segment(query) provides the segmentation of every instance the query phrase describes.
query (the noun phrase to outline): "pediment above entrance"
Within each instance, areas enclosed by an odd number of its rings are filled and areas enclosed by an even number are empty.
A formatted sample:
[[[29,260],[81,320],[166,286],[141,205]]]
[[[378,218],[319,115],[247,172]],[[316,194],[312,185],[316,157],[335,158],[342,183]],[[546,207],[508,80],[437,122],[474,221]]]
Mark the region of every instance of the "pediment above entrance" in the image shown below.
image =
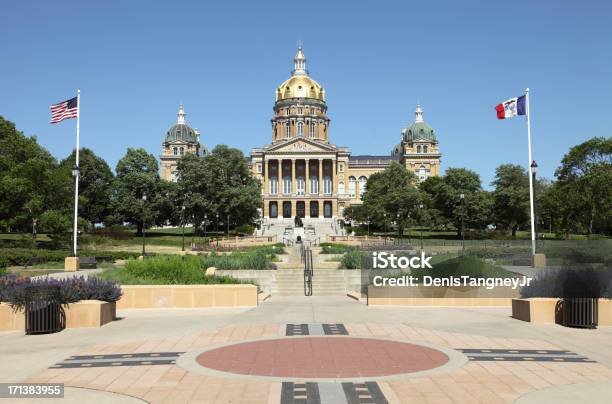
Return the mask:
[[[336,148],[332,145],[320,143],[306,139],[294,139],[284,143],[274,145],[265,151],[268,152],[289,152],[287,153],[296,152],[335,152]]]

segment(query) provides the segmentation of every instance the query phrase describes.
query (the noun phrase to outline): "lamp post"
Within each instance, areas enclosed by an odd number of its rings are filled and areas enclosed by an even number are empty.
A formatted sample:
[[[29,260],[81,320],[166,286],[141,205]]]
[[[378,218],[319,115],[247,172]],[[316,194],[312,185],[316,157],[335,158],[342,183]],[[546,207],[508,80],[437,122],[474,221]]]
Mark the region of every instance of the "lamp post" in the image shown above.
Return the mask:
[[[463,192],[461,194],[460,192],[461,210],[461,226],[462,246],[462,256],[464,255],[465,247],[465,242],[464,225],[465,227],[464,218],[464,200],[465,196]]]
[[[74,213],[73,238],[73,247],[72,252],[73,257],[77,257],[77,235],[78,229],[77,225],[78,213],[78,191],[75,191],[75,196],[74,207],[75,211]],[[72,175],[75,181],[75,189],[77,189],[78,185],[79,171],[79,167],[75,164],[72,169]],[[77,152],[78,154],[78,149]]]
[[[143,204],[142,215],[143,213],[142,224],[142,255],[144,259],[145,253],[145,241],[146,233],[145,226],[146,228],[145,211],[145,205],[147,200],[147,196],[143,194],[142,198]]]
[[[396,219],[396,223],[398,228],[398,238],[401,238],[401,228],[400,221],[401,213],[402,212],[398,211]]]
[[[216,217],[216,232],[217,234],[219,230],[219,215],[217,212]],[[217,235],[218,238],[218,233]]]
[[[370,234],[370,219],[368,215],[367,220],[367,225],[368,237]]]
[[[207,224],[207,216],[205,213],[204,218],[204,237],[206,240]]]
[[[182,205],[181,210],[181,217],[182,237],[182,250],[184,253],[185,249],[185,209],[186,209],[185,205]]]
[[[227,231],[226,231],[227,233],[228,238],[229,236],[229,224],[230,216],[228,213],[227,217],[226,226]]]
[[[537,164],[535,160],[532,160],[530,167],[531,174],[532,178],[533,190],[533,202],[534,208],[533,212],[534,216],[534,237],[537,242],[537,215],[536,204],[537,206],[536,199],[536,173],[538,165]]]
[[[423,229],[422,218],[424,205],[421,202],[419,205],[419,221],[420,233],[420,237],[421,251],[423,251]]]

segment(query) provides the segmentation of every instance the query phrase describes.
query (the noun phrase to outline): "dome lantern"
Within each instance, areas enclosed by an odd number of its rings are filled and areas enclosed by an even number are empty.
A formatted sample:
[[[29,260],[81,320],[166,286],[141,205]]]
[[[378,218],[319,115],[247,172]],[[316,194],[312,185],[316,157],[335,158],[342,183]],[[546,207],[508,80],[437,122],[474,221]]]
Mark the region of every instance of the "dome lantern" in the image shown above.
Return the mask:
[[[180,103],[179,108],[177,115],[177,124],[186,124],[184,108],[182,104],[181,105]]]
[[[306,69],[306,58],[302,50],[302,46],[300,45],[299,44],[297,52],[294,58],[294,69],[292,72],[293,76],[308,75],[308,73]]]
[[[424,122],[423,117],[423,111],[420,105],[418,103],[415,112],[415,123],[420,122]]]

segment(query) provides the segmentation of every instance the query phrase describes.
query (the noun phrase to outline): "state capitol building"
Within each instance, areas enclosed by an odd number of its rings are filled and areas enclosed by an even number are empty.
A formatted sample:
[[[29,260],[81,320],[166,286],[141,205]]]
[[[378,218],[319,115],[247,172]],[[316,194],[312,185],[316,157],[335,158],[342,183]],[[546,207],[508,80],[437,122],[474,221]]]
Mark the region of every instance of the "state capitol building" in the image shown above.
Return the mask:
[[[383,170],[393,162],[398,162],[417,175],[419,181],[439,175],[441,154],[435,132],[423,119],[423,112],[420,106],[416,107],[414,123],[401,131],[401,142],[394,146],[390,154],[382,156],[366,155],[351,155],[349,148],[336,145],[330,142],[330,120],[327,113],[326,95],[323,87],[310,77],[306,65],[306,58],[300,46],[295,56],[292,76],[277,87],[272,120],[271,143],[251,150],[249,162],[253,175],[261,181],[263,197],[263,218],[269,220],[298,217],[314,219],[342,217],[345,206],[361,203],[361,198],[366,189],[368,178],[373,174]],[[209,152],[200,142],[200,133],[186,124],[184,109],[180,105],[177,122],[166,133],[161,156],[162,178],[175,181],[177,161],[188,152],[204,156]]]

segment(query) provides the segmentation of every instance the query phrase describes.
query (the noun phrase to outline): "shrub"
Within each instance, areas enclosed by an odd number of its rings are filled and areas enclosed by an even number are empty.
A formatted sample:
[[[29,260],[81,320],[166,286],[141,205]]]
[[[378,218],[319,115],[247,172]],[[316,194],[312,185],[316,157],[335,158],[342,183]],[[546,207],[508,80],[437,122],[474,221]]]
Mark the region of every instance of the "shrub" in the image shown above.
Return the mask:
[[[476,278],[494,278],[492,277],[506,278],[513,277],[512,273],[492,264],[470,256],[465,256],[445,260],[433,264],[431,269],[425,268],[411,269],[410,274],[420,278],[426,275],[436,278],[446,278],[452,276],[458,277],[463,276],[468,276]]]
[[[235,228],[234,232],[238,234],[249,235],[249,236],[253,234],[255,229],[253,225],[249,224],[245,224]]]
[[[197,256],[186,256],[166,255],[140,260],[131,260],[127,262],[123,270],[130,278],[145,279],[166,284],[191,284],[198,283],[204,277],[200,260]]]
[[[88,278],[82,277],[76,277],[64,279],[58,279],[48,278],[36,279],[20,277],[12,275],[7,275],[0,278],[0,302],[7,302],[16,310],[22,309],[25,305],[25,296],[26,288],[30,286],[35,286],[56,285],[60,287],[60,303],[65,304],[75,303],[81,300],[99,300],[107,302],[116,302],[121,298],[122,292],[119,286],[113,281],[103,280],[93,277]]]
[[[323,243],[320,244],[321,250],[321,254],[342,254],[348,251],[354,250],[356,248],[354,247],[343,244]]]
[[[369,255],[359,250],[355,249],[349,251],[345,253],[341,260],[341,268],[346,269],[363,269],[368,267],[367,262]]]
[[[214,252],[209,255],[202,258],[202,264],[203,268],[214,267],[221,269],[273,269],[272,261],[275,256],[267,254],[264,250],[256,250],[258,249],[245,252],[235,252],[225,255],[219,255]]]
[[[34,259],[35,263],[54,262],[63,261],[66,256],[71,256],[71,252],[67,250],[27,249],[29,248],[0,248],[0,262],[5,261],[7,266],[12,265],[22,266]],[[108,258],[113,260],[120,259],[134,258],[141,254],[134,252],[110,251],[89,251],[83,250],[78,252],[80,256],[93,256],[103,258]]]
[[[124,268],[117,268],[105,271],[100,276],[102,279],[113,280],[121,284],[127,285],[144,284],[238,284],[243,282],[229,276],[206,276],[202,267],[201,258],[197,256],[187,256],[165,255],[151,258],[140,261],[136,260],[131,260],[127,262]]]
[[[521,289],[521,296],[525,298],[536,297],[550,297],[554,298],[573,297],[612,298],[612,269],[595,269],[589,268],[571,269],[566,268],[562,269],[552,269],[543,271],[534,278],[529,286],[526,286]]]

